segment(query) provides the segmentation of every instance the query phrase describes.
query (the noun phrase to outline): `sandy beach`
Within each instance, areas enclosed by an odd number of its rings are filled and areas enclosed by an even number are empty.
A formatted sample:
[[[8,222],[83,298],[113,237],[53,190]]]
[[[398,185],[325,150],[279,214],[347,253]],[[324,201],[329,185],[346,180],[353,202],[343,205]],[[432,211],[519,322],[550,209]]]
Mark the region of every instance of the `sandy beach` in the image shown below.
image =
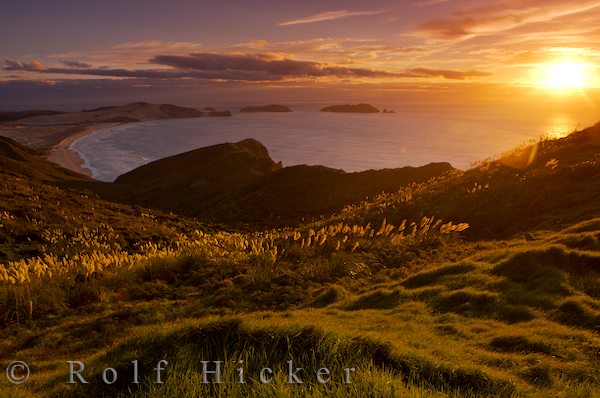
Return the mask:
[[[91,177],[92,175],[91,171],[83,166],[83,161],[77,152],[71,149],[70,146],[77,140],[102,129],[112,127],[117,125],[120,123],[103,123],[85,127],[81,130],[63,139],[56,145],[51,148],[46,158],[51,161],[65,168]]]
[[[58,164],[63,167],[76,172],[87,175],[91,177],[93,173],[88,169],[83,167],[83,159],[74,151],[69,146],[78,139],[90,134],[97,130],[94,128],[87,128],[82,131],[72,136],[65,138],[58,144],[52,148],[46,158],[50,161]]]

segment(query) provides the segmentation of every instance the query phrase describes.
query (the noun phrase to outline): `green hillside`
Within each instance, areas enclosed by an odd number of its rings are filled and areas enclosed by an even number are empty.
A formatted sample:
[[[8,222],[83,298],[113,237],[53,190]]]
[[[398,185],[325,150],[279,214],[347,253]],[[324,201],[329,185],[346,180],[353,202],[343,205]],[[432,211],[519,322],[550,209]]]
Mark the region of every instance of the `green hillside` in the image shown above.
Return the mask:
[[[349,174],[321,167],[279,168],[260,144],[251,140],[195,151],[159,161],[120,177],[116,184],[101,184],[57,168],[10,140],[1,140],[0,249],[5,253],[0,265],[0,352],[5,363],[19,360],[28,362],[32,373],[26,383],[15,385],[0,377],[0,396],[31,397],[133,396],[146,397],[244,396],[423,397],[594,397],[600,395],[600,155],[600,125],[558,139],[542,141],[462,173],[439,163],[423,169],[403,169]],[[232,216],[263,217],[261,228],[228,229],[204,224],[185,217],[108,201],[110,195],[121,200],[138,191],[141,203],[166,205],[170,189],[179,208],[213,202],[210,216],[228,224]],[[222,384],[202,384],[202,361],[223,361]],[[86,383],[68,384],[68,361],[82,361]],[[288,363],[291,359],[303,384],[289,384]],[[101,378],[108,366],[119,374],[116,382],[108,385]],[[277,219],[307,218],[297,226],[282,228]],[[261,384],[259,374],[267,366],[273,371],[271,384]],[[164,359],[163,384],[156,384],[156,365]],[[325,366],[331,381],[320,384],[316,375]],[[222,186],[238,186],[234,192],[221,193]],[[342,211],[339,198],[350,199]],[[245,384],[238,383],[242,367]],[[325,210],[336,214],[317,217]]]

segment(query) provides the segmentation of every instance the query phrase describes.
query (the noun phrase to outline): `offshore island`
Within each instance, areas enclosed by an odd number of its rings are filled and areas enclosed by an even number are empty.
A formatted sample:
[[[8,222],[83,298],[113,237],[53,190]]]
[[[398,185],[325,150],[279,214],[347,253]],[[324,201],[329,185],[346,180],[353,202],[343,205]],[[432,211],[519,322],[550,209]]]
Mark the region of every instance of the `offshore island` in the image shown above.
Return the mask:
[[[380,111],[372,105],[368,104],[360,103],[362,104],[352,105],[347,104],[345,105],[338,105],[328,106],[321,109],[321,112],[330,112],[353,113],[379,113]]]

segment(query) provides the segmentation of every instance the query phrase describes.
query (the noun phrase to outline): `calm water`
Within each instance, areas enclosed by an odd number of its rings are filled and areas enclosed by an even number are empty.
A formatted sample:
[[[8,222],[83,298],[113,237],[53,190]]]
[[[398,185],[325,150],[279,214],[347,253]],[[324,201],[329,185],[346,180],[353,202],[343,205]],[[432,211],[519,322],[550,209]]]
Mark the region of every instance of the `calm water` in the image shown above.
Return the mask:
[[[392,114],[347,114],[301,111],[279,114],[270,113],[236,114],[231,118],[212,117],[157,121],[129,124],[99,131],[75,142],[72,146],[81,156],[95,178],[105,181],[112,181],[118,176],[143,164],[168,156],[198,148],[226,142],[235,142],[248,138],[255,138],[267,147],[272,158],[285,166],[301,164],[320,164],[349,171],[423,165],[431,162],[447,161],[457,168],[468,168],[472,163],[508,150],[542,134],[561,134],[572,130],[579,124],[592,124],[594,119],[587,120],[563,114],[535,117],[508,117],[491,113],[465,111],[442,114],[409,112]]]

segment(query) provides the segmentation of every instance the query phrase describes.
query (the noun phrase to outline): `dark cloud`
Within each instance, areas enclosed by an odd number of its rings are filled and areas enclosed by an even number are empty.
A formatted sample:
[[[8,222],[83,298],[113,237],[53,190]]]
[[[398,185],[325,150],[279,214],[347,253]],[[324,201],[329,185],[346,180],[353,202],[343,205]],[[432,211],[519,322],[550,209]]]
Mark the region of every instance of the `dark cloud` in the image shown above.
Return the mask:
[[[91,68],[92,66],[91,64],[79,61],[65,60],[60,61],[66,66],[72,68]]]
[[[170,68],[168,69],[112,69],[108,68],[74,67],[65,68],[49,67],[37,61],[27,63],[10,60],[5,60],[3,70],[8,71],[17,71],[38,72],[48,74],[63,74],[131,78],[170,79],[180,79],[187,78],[220,81],[260,82],[323,78],[327,77],[349,79],[370,78],[423,78],[442,77],[448,79],[463,79],[490,75],[489,73],[474,71],[461,71],[418,68],[395,72],[340,66],[308,61],[301,61],[278,57],[268,54],[253,54],[235,55],[200,53],[182,56],[170,55],[157,55],[148,61],[152,64]]]
[[[269,54],[249,55],[230,55],[203,53],[184,56],[161,55],[153,57],[150,62],[167,66],[177,69],[184,69],[205,72],[220,72],[227,71],[231,73],[247,73],[251,74],[258,73],[272,80],[277,80],[290,77],[301,78],[310,78],[331,76],[348,78],[409,77],[418,77],[422,78],[441,77],[448,79],[462,79],[487,76],[492,74],[473,70],[465,71],[419,68],[410,69],[400,72],[391,72],[361,68],[353,68],[341,66],[333,66],[315,62],[286,59],[274,59]]]
[[[241,80],[261,80],[254,76],[239,74],[234,75],[225,71],[223,73],[205,72],[199,72],[180,70],[148,69],[138,69],[140,70],[126,69],[94,68],[71,68],[49,67],[37,61],[32,61],[31,63],[19,62],[11,60],[4,60],[3,70],[8,71],[42,72],[49,74],[59,74],[82,75],[111,77],[134,78],[153,78],[164,79],[193,78],[213,80],[224,79],[233,79],[240,76]]]
[[[239,73],[244,76],[249,75],[256,75],[267,80],[280,80],[286,78],[304,78],[334,76],[339,77],[395,77],[394,73],[383,71],[358,68],[339,67],[310,61],[301,61],[284,58],[275,58],[268,54],[253,54],[235,55],[203,53],[182,56],[166,55],[157,55],[150,60],[151,63],[169,66],[173,68],[206,73],[226,72],[232,74]]]

